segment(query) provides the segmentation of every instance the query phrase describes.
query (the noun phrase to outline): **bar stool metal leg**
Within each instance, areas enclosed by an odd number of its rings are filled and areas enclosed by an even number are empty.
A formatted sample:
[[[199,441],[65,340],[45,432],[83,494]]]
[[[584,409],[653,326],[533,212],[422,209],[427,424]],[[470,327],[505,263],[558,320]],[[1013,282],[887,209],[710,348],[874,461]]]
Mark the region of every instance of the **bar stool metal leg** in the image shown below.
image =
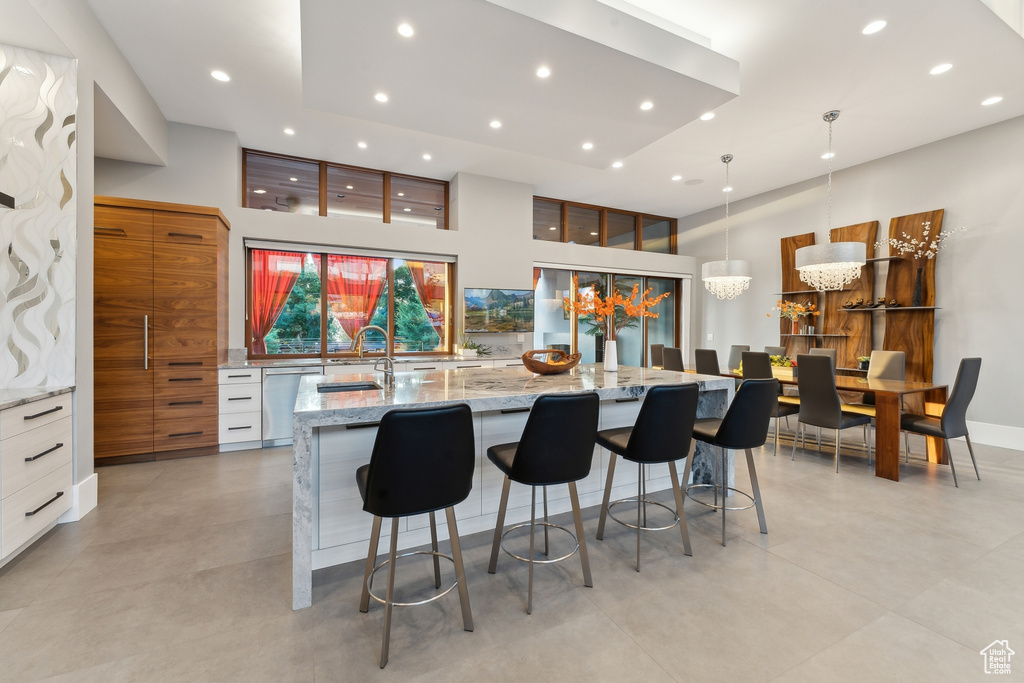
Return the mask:
[[[721,508],[722,512],[722,545],[726,547],[726,520],[727,498],[727,449],[720,447],[721,455],[722,459],[721,468],[722,504]]]
[[[547,486],[542,486],[543,496],[544,531],[544,555],[549,557],[549,546],[548,507]]]
[[[398,525],[399,517],[392,517],[387,589],[386,594],[380,666],[382,670],[386,665],[388,660],[391,624],[394,598],[394,585],[397,559]]]
[[[535,531],[536,511],[536,486],[531,486],[531,512],[530,529],[528,587],[528,597],[527,614],[532,614],[532,594],[534,570]]]
[[[646,525],[641,523],[641,510],[644,506],[643,487],[642,488],[643,474],[643,465],[638,463],[637,501],[637,523],[636,546],[637,557],[636,558],[636,571],[640,572],[640,557],[641,535],[642,527]]]
[[[371,535],[365,569],[359,608],[362,613],[368,612],[369,601],[370,597],[368,583],[370,577],[374,569],[376,557],[379,545],[379,540],[382,520],[379,516],[374,516],[372,526]]]
[[[610,455],[604,495],[600,513],[598,529],[596,536],[597,540],[603,540],[605,525],[608,514],[608,510],[615,467],[617,454],[609,451]]]
[[[671,477],[673,492],[676,504],[682,541],[684,546],[684,554],[688,556],[692,556],[692,551],[690,543],[683,505],[683,498],[678,476],[676,464],[673,460],[668,463]],[[688,466],[686,473],[688,477]]]
[[[510,478],[507,475],[504,480],[503,486],[496,524],[491,555],[488,567],[488,573],[495,574],[497,563],[502,531],[504,524],[511,482]]]
[[[758,482],[751,449],[746,449],[746,455],[752,490],[754,496],[761,534],[767,534],[766,522],[760,495]]]
[[[453,507],[449,507],[444,510],[448,524],[450,541],[458,586],[460,602],[463,616],[465,631],[473,631],[474,627],[461,549],[461,545],[458,533],[455,515]]]
[[[568,484],[579,551],[584,577],[584,585],[587,587],[593,587],[590,565],[580,507],[576,483],[571,481]]]
[[[429,517],[431,536],[431,548],[433,552],[433,562],[435,578],[435,588],[441,588],[440,566],[439,561],[437,535],[435,513],[431,510]]]

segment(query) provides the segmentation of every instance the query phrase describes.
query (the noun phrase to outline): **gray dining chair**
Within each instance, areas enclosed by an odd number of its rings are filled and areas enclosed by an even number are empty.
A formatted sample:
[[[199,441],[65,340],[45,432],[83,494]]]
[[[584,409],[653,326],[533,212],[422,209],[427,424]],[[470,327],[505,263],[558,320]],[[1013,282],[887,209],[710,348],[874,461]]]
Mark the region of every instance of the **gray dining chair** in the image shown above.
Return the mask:
[[[832,371],[834,375],[835,373],[837,362],[837,350],[833,348],[813,348],[809,350],[809,354],[816,355],[824,355],[830,357]]]
[[[664,344],[650,344],[650,363],[651,367],[664,365],[663,358],[663,354]]]
[[[771,369],[770,356],[767,352],[748,352],[742,352],[743,381],[751,379],[769,379],[774,377]],[[780,402],[777,397],[772,409],[770,417],[774,420],[774,431],[773,456],[777,454],[779,434],[779,418],[799,414],[799,403]]]
[[[871,418],[867,415],[845,411],[839,397],[835,382],[834,369],[829,358],[822,354],[802,354],[797,356],[797,365],[799,369],[797,381],[800,394],[800,403],[797,433],[793,443],[792,459],[795,460],[797,442],[801,428],[806,425],[835,430],[835,450],[836,472],[839,471],[841,440],[841,430],[870,423]],[[871,458],[871,447],[868,443],[869,462]]]
[[[786,348],[783,346],[765,346],[763,351],[769,354],[769,356],[786,356]]]
[[[961,361],[954,384],[943,410],[941,417],[904,413],[901,418],[901,430],[944,439],[955,486],[959,487],[957,479],[951,451],[949,447],[949,440],[963,436],[966,441],[978,481],[980,477],[966,422],[966,412],[976,390],[982,358],[966,358]]]
[[[684,371],[681,348],[675,347],[665,347],[663,350],[663,369],[667,370],[680,372]]]
[[[866,379],[883,379],[905,381],[905,351],[872,350]],[[874,417],[875,396],[873,392],[865,392],[859,402],[847,404],[845,409]],[[909,462],[909,434],[904,433],[905,443],[905,458]],[[865,424],[865,443],[867,443],[867,428]]]
[[[739,366],[742,357],[742,353],[750,350],[749,345],[731,345],[730,350],[727,367],[730,372],[735,371]]]
[[[720,375],[721,371],[717,356],[717,352],[713,349],[695,349],[695,369],[697,374],[710,375]]]

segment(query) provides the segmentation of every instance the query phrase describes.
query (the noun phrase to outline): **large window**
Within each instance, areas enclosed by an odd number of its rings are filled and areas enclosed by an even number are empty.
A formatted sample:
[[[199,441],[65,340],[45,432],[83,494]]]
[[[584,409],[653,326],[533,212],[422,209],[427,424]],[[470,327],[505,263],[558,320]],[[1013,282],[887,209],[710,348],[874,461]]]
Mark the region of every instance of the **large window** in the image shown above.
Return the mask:
[[[638,285],[641,292],[650,287],[651,298],[667,291],[671,295],[657,305],[654,310],[659,317],[639,319],[620,330],[615,339],[619,364],[635,366],[650,366],[648,345],[658,343],[668,346],[678,346],[681,281],[676,279],[543,268],[537,268],[535,272],[535,305],[534,348],[556,348],[569,352],[582,353],[581,363],[600,362],[604,357],[604,325],[587,317],[579,317],[565,312],[562,301],[566,297],[573,297],[573,279],[575,275],[580,292],[592,291],[603,296],[613,288],[626,296],[630,296],[634,284]]]
[[[371,220],[378,222],[447,229],[448,182],[293,157],[245,149],[243,155],[244,207],[263,210]]]
[[[251,248],[248,252],[250,276],[248,297],[249,305],[247,324],[250,357],[290,355],[300,357],[345,357],[356,354],[358,332],[367,327],[361,342],[364,353],[377,354],[444,352],[449,350],[450,264],[443,262],[369,256]]]
[[[675,219],[538,197],[533,198],[533,240],[555,241],[611,248],[672,254],[676,253],[676,237],[677,223]]]

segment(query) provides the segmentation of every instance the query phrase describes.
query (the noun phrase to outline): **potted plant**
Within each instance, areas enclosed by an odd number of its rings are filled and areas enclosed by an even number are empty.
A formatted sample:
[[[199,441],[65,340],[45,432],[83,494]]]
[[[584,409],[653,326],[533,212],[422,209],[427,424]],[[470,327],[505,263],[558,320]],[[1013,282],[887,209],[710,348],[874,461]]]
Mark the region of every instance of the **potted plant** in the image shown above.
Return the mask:
[[[490,346],[483,345],[475,340],[470,336],[464,334],[460,336],[460,348],[458,354],[464,357],[473,357],[489,355],[492,350]]]
[[[858,369],[863,370],[868,370],[869,366],[870,356],[858,356],[856,360],[857,360],[858,364]]]
[[[797,364],[796,360],[784,355],[771,355],[770,360],[773,374],[776,378],[783,379],[794,379],[797,375]]]

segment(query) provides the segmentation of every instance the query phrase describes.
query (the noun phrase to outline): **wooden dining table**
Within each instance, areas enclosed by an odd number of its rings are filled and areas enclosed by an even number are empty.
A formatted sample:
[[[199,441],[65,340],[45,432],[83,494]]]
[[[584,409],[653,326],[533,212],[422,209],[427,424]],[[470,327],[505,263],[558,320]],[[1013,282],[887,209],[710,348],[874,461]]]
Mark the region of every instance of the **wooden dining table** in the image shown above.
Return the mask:
[[[875,476],[899,482],[900,438],[900,428],[903,398],[915,394],[923,394],[925,414],[939,417],[947,400],[948,386],[934,383],[880,379],[870,379],[854,376],[836,375],[836,388],[841,391],[860,392],[873,392],[875,396]],[[935,437],[926,437],[928,461],[948,465],[949,455],[945,440]],[[780,373],[774,373],[781,384],[797,386],[799,379]],[[743,378],[736,373],[723,373],[723,376]]]

